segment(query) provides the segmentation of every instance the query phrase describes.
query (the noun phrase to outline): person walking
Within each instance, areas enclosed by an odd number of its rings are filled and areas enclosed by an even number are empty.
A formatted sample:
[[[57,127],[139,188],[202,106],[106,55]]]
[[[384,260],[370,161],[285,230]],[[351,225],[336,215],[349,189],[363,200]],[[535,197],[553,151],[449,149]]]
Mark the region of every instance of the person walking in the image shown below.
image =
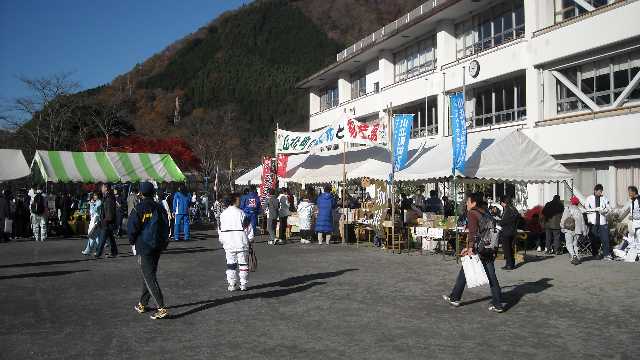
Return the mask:
[[[467,198],[466,204],[467,212],[467,230],[468,230],[466,247],[462,251],[460,255],[465,256],[471,255],[475,253],[476,243],[482,239],[482,235],[487,231],[493,231],[489,228],[481,228],[481,218],[490,216],[486,207],[481,193],[472,193]],[[488,310],[500,313],[504,311],[501,300],[501,289],[495,271],[494,263],[495,259],[495,251],[487,251],[481,254],[478,254],[488,278],[492,296],[492,303]],[[443,295],[443,299],[451,305],[458,308],[461,304],[461,300],[464,289],[466,285],[466,279],[464,269],[460,268],[455,285],[450,295]]]
[[[173,201],[173,216],[175,223],[173,235],[174,235],[174,241],[180,241],[180,234],[182,233],[184,241],[190,241],[190,230],[189,209],[191,198],[185,191],[184,186],[180,185],[177,192],[174,194]]]
[[[585,204],[585,208],[589,225],[590,225],[592,238],[592,251],[594,256],[598,256],[598,242],[601,246],[602,252],[601,259],[608,260],[612,260],[609,237],[609,229],[606,216],[611,210],[608,199],[603,194],[603,187],[601,184],[597,184],[594,188],[594,194],[587,197]]]
[[[11,222],[11,215],[8,191],[3,189],[0,193],[0,240],[5,242],[9,242],[11,231],[6,224]]]
[[[560,199],[560,195],[555,195],[552,200],[545,205],[542,211],[543,219],[544,217],[545,239],[545,244],[546,253],[550,255],[554,253],[556,254],[560,254],[560,238],[561,232],[560,221],[564,210],[564,206]]]
[[[167,214],[163,206],[154,200],[155,187],[149,182],[142,182],[140,186],[140,191],[143,197],[142,201],[134,207],[128,220],[127,229],[130,244],[135,248],[134,255],[138,255],[138,263],[140,267],[143,280],[142,293],[139,302],[134,308],[138,313],[145,313],[148,303],[152,296],[157,305],[157,309],[150,319],[162,319],[168,317],[168,312],[165,306],[163,295],[157,280],[157,274],[159,259],[162,253],[166,249],[168,244],[169,226]]]
[[[502,216],[498,223],[501,228],[500,234],[505,260],[505,266],[501,268],[504,270],[515,270],[515,263],[514,246],[518,223],[520,219],[520,215],[515,207],[513,206],[510,198],[506,196],[502,196],[500,199],[500,203],[503,209]]]
[[[47,238],[47,221],[48,212],[46,195],[42,191],[42,189],[38,188],[34,192],[32,188],[31,194],[33,194],[30,201],[31,224],[35,241],[45,242]]]
[[[82,252],[83,255],[90,255],[91,251],[97,251],[98,246],[100,242],[100,233],[102,214],[103,209],[102,206],[101,193],[96,191],[92,194],[92,198],[89,205],[90,221],[88,228],[88,235],[87,243],[85,248]]]
[[[246,192],[241,198],[240,209],[244,211],[251,224],[254,234],[257,234],[257,224],[258,216],[261,211],[261,205],[260,198],[257,193],[256,187],[252,184]]]
[[[278,197],[278,207],[279,229],[278,239],[277,243],[282,245],[286,243],[287,239],[287,231],[288,223],[287,225],[288,217],[290,214],[290,209],[289,194],[287,188],[282,188]]]
[[[311,190],[308,190],[304,195],[302,201],[298,204],[297,209],[299,220],[299,225],[301,240],[299,241],[303,244],[310,244],[311,234],[311,230],[312,218],[315,211],[315,205],[311,202],[312,196]]]
[[[588,236],[589,231],[584,221],[583,210],[578,207],[580,202],[576,196],[572,196],[570,200],[570,205],[565,208],[561,220],[561,231],[564,233],[566,246],[571,258],[570,262],[574,265],[578,265],[581,263],[579,255],[578,243],[581,237]]]
[[[316,221],[315,231],[317,234],[318,244],[322,245],[325,239],[328,246],[331,241],[331,237],[334,230],[333,221],[333,213],[337,206],[336,200],[331,191],[332,190],[330,185],[326,185],[323,190],[325,191],[319,195],[317,201],[318,214]]]
[[[267,225],[267,229],[269,234],[269,239],[268,244],[273,245],[277,242],[275,237],[276,233],[276,228],[278,220],[279,208],[279,202],[275,194],[274,189],[268,189],[268,196],[266,204]]]
[[[239,289],[246,292],[249,272],[248,261],[248,255],[250,239],[247,233],[247,228],[251,234],[251,226],[245,212],[240,209],[240,197],[236,192],[225,197],[224,203],[227,207],[222,213],[220,217],[220,222],[219,239],[225,251],[226,261],[226,276],[229,291],[234,291],[238,289],[238,278],[239,280]]]
[[[104,183],[101,187],[103,200],[102,201],[103,207],[101,223],[101,229],[98,247],[95,257],[98,258],[102,256],[106,242],[109,241],[110,254],[106,257],[112,258],[118,256],[118,250],[114,235],[114,231],[116,223],[116,201],[110,184]]]

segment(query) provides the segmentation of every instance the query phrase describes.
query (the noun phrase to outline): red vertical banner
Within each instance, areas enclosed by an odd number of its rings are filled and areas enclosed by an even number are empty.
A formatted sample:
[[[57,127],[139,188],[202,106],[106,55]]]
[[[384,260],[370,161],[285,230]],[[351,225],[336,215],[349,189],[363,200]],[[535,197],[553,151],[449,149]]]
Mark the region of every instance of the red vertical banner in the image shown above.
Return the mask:
[[[261,179],[260,192],[261,204],[264,205],[268,196],[268,189],[275,189],[276,183],[275,179],[275,175],[273,171],[273,166],[272,164],[273,158],[269,157],[263,157],[262,164],[262,174]]]
[[[289,155],[283,154],[279,154],[277,160],[277,176],[280,177],[285,177],[287,171],[287,167]]]

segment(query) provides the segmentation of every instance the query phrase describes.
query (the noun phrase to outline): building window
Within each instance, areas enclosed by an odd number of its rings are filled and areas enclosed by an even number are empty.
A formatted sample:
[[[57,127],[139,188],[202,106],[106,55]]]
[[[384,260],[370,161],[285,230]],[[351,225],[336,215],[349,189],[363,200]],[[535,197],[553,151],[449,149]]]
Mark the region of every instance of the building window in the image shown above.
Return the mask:
[[[476,16],[456,25],[456,38],[457,58],[462,58],[494,47],[524,36],[525,25],[524,18],[524,9],[522,0],[516,0],[497,6],[486,12]]]
[[[395,82],[399,82],[418,75],[427,71],[435,69],[436,65],[436,44],[435,37],[430,37],[420,41],[394,54],[395,62]]]
[[[470,127],[477,127],[492,126],[526,119],[526,107],[525,76],[519,76],[519,77],[495,83],[488,86],[472,90],[471,94],[467,94],[470,98],[473,105],[472,123]]]
[[[362,96],[366,95],[366,76],[367,75],[363,74],[352,75],[351,88],[351,99],[355,99],[361,96]]]
[[[592,10],[586,8],[579,2],[572,0],[555,0],[555,19],[556,23],[557,23],[573,18],[586,13]],[[582,0],[583,3],[588,5],[594,9],[613,3],[621,0]]]
[[[325,89],[320,92],[320,111],[322,111],[335,107],[339,105],[339,95],[337,86]]]
[[[640,52],[633,52],[592,62],[559,71],[582,92],[582,93],[599,106],[611,106],[640,70]],[[590,110],[590,108],[562,83],[557,80],[557,113],[564,113],[583,110]],[[640,100],[640,87],[636,86],[625,101],[635,101]]]

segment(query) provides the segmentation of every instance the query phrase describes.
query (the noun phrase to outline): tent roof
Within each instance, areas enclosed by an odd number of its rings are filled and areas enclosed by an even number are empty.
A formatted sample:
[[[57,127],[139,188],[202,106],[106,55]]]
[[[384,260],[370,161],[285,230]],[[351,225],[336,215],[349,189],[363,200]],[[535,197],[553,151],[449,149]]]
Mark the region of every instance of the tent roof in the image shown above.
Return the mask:
[[[236,185],[244,186],[249,185],[249,182],[254,185],[261,184],[262,178],[262,165],[260,165],[255,168],[247,172],[235,180]],[[308,152],[304,154],[300,154],[290,155],[288,160],[287,167],[288,169],[287,176],[281,179],[285,181],[288,180],[290,176],[291,170],[295,168],[299,165],[306,160],[309,155]]]
[[[169,154],[130,153],[104,152],[81,152],[49,151],[37,150],[34,159],[45,181],[60,182],[83,182],[87,183],[108,182],[137,182],[141,181],[176,182],[184,181],[186,179]]]
[[[5,181],[12,180],[28,176],[31,172],[29,167],[21,150],[9,149],[0,149],[0,181]]]
[[[509,182],[541,183],[567,180],[572,177],[570,172],[523,133],[516,130],[497,131],[474,133],[468,135],[466,165],[465,172],[461,176],[473,179],[511,181]],[[424,180],[429,181],[447,178],[451,177],[452,165],[452,149],[450,136],[434,140],[427,141],[420,154],[414,159],[409,161],[409,166],[395,175],[395,180],[406,181]]]

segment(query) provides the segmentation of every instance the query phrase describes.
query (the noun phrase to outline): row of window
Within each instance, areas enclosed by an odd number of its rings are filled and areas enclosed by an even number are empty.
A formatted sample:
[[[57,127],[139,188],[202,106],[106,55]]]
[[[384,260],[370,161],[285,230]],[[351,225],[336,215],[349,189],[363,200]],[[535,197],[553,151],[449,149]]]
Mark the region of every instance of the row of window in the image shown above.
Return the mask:
[[[418,75],[425,72],[435,69],[436,65],[436,41],[435,36],[433,36],[418,42],[394,54],[395,72],[395,82],[399,82]]]
[[[525,28],[525,17],[523,4],[523,0],[518,0],[505,3],[479,15],[473,17],[456,25],[456,42],[457,58],[462,58],[491,48],[524,36]]]
[[[473,110],[471,127],[475,127],[492,126],[515,121],[526,120],[526,105],[525,76],[520,76],[515,78],[506,80],[472,90],[467,96],[470,97],[471,107]]]
[[[556,23],[564,21],[581,15],[586,13],[590,11],[585,8],[581,3],[581,2],[588,5],[594,9],[620,1],[621,0],[583,0],[579,2],[574,0],[555,0],[555,19]]]
[[[561,73],[592,101],[600,106],[607,106],[612,105],[640,70],[640,52],[637,51],[588,63],[562,70]],[[589,110],[591,109],[563,84],[557,80],[557,113],[563,113],[582,110]],[[636,87],[628,97],[626,101],[635,101],[640,100],[640,87]]]
[[[327,110],[331,108],[339,106],[339,93],[337,87],[330,87],[332,88],[327,88],[321,91],[320,96],[320,111]]]

